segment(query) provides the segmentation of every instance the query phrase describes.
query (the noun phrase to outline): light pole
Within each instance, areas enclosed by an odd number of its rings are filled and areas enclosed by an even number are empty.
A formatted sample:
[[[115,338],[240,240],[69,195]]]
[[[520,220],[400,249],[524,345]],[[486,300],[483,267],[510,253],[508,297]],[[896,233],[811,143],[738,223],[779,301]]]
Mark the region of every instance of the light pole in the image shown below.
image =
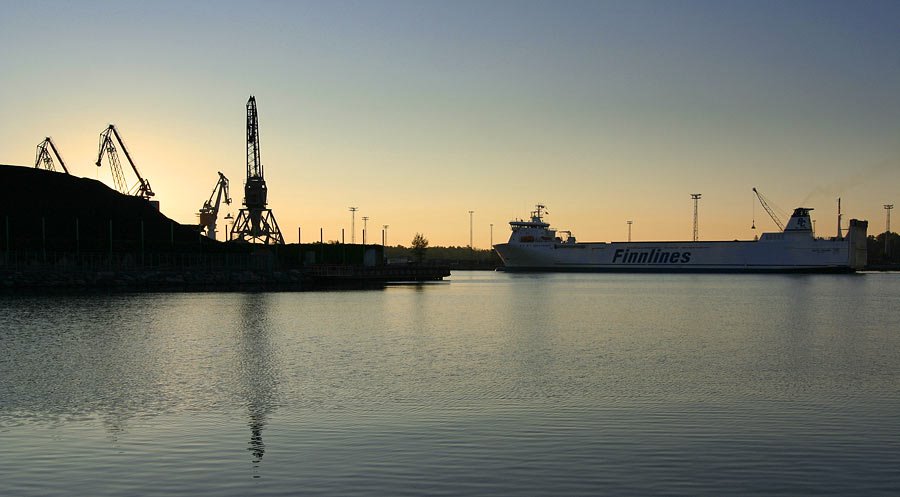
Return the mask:
[[[632,235],[631,237],[632,231],[632,227],[633,221],[631,220],[627,220],[626,222],[628,226],[628,242],[631,242],[632,240]]]
[[[490,245],[492,249],[493,247],[493,223],[490,223]]]
[[[364,224],[363,233],[363,245],[367,244],[366,243],[366,238],[367,222],[369,218],[368,216],[363,216],[362,219]]]
[[[387,239],[387,231],[389,227],[389,225],[385,225],[387,224],[383,225],[383,236],[382,245],[386,247]]]
[[[473,238],[473,228],[472,230],[473,222],[473,215],[474,211],[473,210],[469,210],[470,218],[470,249],[474,251]]]
[[[892,204],[884,204],[884,208],[886,212],[886,220],[885,243],[885,254],[886,258],[890,256],[890,246],[889,242],[890,238],[890,215],[891,211],[895,206]]]
[[[691,197],[694,201],[693,231],[693,241],[697,242],[699,237],[698,228],[698,202],[702,194],[696,193],[698,194],[691,194]]]
[[[227,240],[231,240],[231,230],[230,228],[233,223],[234,218],[230,212],[225,216],[226,224],[226,234]]]
[[[351,213],[351,244],[355,244],[355,213],[358,209],[358,207],[349,207],[349,209]]]

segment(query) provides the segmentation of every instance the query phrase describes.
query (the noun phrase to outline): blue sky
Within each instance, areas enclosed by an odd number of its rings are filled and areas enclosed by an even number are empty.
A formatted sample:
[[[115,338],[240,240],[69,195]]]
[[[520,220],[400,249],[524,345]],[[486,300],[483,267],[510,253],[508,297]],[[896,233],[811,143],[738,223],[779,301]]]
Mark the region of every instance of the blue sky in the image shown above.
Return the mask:
[[[554,225],[573,230],[581,240],[619,240],[626,235],[625,219],[634,219],[634,239],[690,238],[692,215],[690,193],[701,192],[701,239],[751,238],[752,186],[787,210],[805,202],[832,235],[836,196],[842,196],[846,216],[870,219],[873,233],[883,231],[883,203],[894,203],[900,178],[900,9],[899,2],[759,1],[545,2],[5,2],[0,29],[3,119],[0,123],[0,163],[33,164],[35,144],[50,134],[75,174],[109,181],[109,172],[95,168],[98,134],[112,121],[120,129],[141,171],[151,182],[167,216],[190,223],[221,171],[232,180],[233,198],[240,203],[244,166],[244,104],[251,93],[258,98],[262,154],[273,210],[289,241],[295,241],[297,225],[335,240],[350,225],[349,205],[359,206],[375,226],[390,224],[389,243],[407,243],[417,231],[444,245],[468,244],[468,210],[476,210],[475,246],[487,247],[491,223],[495,242],[505,237],[510,216],[525,216],[535,202],[548,203]]]

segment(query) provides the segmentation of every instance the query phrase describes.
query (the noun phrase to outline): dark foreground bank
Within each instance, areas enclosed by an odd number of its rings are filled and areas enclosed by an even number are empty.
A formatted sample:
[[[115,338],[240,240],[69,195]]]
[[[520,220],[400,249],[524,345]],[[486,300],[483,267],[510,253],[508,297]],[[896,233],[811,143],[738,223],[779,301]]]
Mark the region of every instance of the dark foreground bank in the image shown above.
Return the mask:
[[[23,291],[83,290],[163,291],[302,290],[328,288],[381,286],[389,283],[439,280],[450,275],[448,266],[411,264],[396,266],[385,264],[383,247],[379,245],[330,243],[271,245],[266,246],[235,242],[220,242],[203,236],[197,225],[183,225],[163,215],[158,206],[141,198],[122,194],[97,181],[29,167],[0,165],[0,288],[9,292]]]

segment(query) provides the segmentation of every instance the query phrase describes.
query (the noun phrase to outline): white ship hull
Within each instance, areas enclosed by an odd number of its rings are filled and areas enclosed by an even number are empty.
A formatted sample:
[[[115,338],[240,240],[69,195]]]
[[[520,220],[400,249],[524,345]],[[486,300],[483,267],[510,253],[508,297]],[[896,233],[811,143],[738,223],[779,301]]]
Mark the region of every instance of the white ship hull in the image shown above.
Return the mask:
[[[514,232],[509,242],[494,246],[508,271],[580,271],[603,272],[852,272],[866,266],[866,221],[852,220],[846,237],[826,239],[816,238],[799,222],[800,228],[791,229],[791,224],[783,233],[765,233],[760,240],[742,241],[682,242],[637,242],[577,243],[572,239],[564,241],[555,236],[556,232],[537,216],[531,222],[517,221],[512,223]]]

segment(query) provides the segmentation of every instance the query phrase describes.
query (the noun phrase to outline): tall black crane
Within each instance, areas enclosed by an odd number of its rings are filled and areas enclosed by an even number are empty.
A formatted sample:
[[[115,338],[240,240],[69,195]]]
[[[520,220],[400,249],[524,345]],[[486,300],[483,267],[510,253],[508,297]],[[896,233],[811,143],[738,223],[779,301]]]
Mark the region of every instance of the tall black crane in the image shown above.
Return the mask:
[[[37,145],[35,164],[35,168],[41,168],[52,171],[56,171],[53,158],[50,153],[52,151],[64,172],[66,174],[70,174],[64,162],[50,137],[46,137],[42,142]]]
[[[267,209],[267,191],[260,154],[258,127],[258,117],[255,96],[250,96],[247,105],[246,141],[247,159],[245,190],[243,203],[244,207],[240,211],[231,229],[230,240],[254,243],[273,244],[284,244],[284,240],[271,209]]]
[[[100,144],[96,166],[101,168],[101,163],[105,151],[108,156],[114,182],[117,190],[126,195],[133,195],[148,199],[155,195],[150,186],[149,181],[142,177],[127,150],[121,137],[113,124],[110,124],[100,135]],[[128,187],[118,156],[117,150],[113,138],[114,137],[119,144],[139,182],[132,187]]]

